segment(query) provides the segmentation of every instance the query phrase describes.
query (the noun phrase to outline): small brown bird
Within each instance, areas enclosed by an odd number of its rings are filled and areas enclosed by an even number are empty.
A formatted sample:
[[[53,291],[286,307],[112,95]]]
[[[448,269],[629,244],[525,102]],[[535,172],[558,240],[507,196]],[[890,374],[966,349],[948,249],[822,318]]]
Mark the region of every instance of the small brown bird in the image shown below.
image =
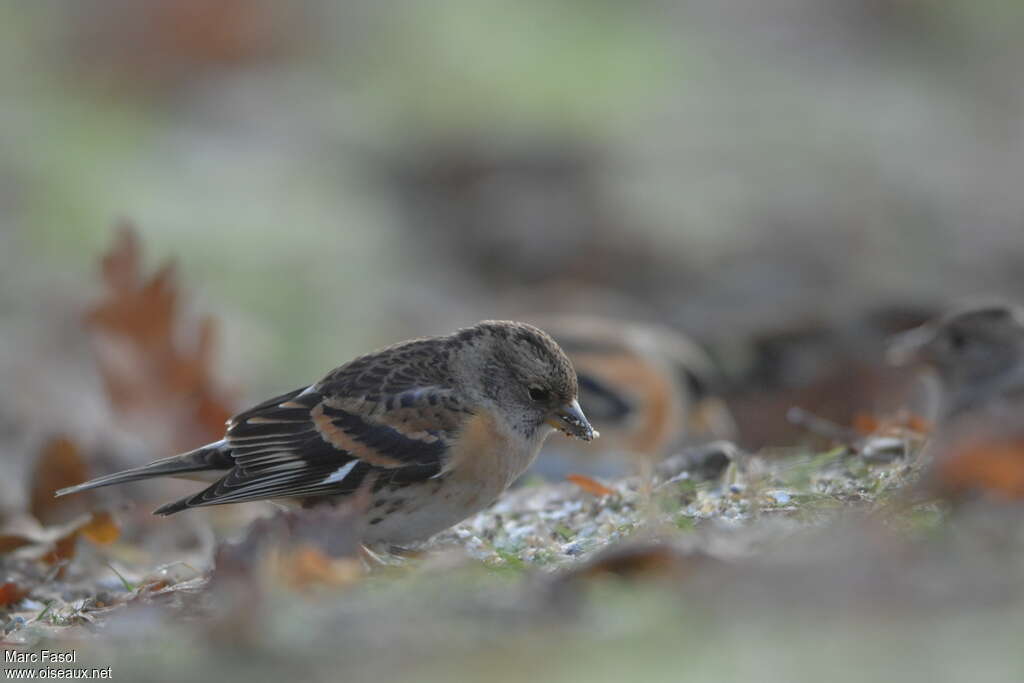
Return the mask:
[[[402,544],[427,538],[492,504],[533,461],[546,437],[555,429],[588,442],[597,436],[578,404],[576,374],[569,359],[550,336],[536,327],[516,322],[486,321],[446,336],[409,340],[360,357],[338,368],[315,384],[273,398],[230,419],[223,439],[193,451],[97,479],[60,491],[58,495],[166,475],[214,482],[205,490],[157,509],[154,514],[168,515],[193,507],[259,500],[295,501],[305,506],[342,500],[358,491],[368,491],[370,499],[363,542]]]
[[[1019,396],[1024,396],[1024,311],[1011,305],[989,305],[960,309],[896,337],[889,350],[890,359],[897,364],[913,362],[929,366],[936,372],[942,391],[938,417],[942,422],[969,412],[997,410]]]
[[[1024,499],[1024,311],[1011,305],[988,305],[957,310],[898,337],[890,349],[890,358],[897,363],[916,362],[929,366],[935,371],[941,388],[937,424],[926,450],[933,460],[925,484],[947,496],[958,497],[971,493],[982,493],[1004,498]]]

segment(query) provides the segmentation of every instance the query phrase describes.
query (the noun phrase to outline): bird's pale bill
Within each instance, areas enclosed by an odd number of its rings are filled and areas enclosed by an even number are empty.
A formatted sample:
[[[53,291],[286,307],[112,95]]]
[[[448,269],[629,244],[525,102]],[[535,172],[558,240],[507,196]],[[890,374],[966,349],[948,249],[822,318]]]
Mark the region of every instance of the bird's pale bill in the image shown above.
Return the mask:
[[[578,400],[574,399],[558,408],[547,420],[547,424],[568,435],[586,441],[591,441],[601,435],[590,424],[579,405]]]

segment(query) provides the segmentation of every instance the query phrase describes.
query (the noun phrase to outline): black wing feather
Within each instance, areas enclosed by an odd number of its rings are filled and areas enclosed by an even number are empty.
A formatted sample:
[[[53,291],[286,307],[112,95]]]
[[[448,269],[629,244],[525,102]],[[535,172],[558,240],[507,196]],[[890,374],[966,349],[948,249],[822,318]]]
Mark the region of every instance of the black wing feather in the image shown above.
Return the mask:
[[[198,493],[160,508],[155,514],[168,515],[188,508],[277,498],[351,494],[370,479],[374,490],[389,484],[399,485],[427,479],[441,473],[453,433],[442,428],[425,431],[417,437],[408,436],[379,417],[368,417],[338,407],[330,401],[341,388],[336,383],[328,389],[304,388],[280,395],[232,418],[225,441],[235,466],[220,480]],[[396,464],[389,466],[365,462],[355,453],[332,442],[314,420],[314,410],[320,410],[330,424],[360,447],[379,455],[381,461]],[[408,410],[418,402],[435,406],[438,400],[436,394],[418,391],[414,401],[403,396],[389,396],[385,405]]]

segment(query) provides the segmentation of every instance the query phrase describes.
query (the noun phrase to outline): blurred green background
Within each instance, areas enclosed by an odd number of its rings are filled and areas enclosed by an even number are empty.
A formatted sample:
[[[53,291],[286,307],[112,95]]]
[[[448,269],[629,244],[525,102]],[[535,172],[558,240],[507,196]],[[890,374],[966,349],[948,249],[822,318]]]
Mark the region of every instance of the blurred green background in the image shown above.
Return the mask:
[[[94,294],[96,264],[118,216],[137,220],[150,263],[177,258],[191,305],[222,320],[221,370],[246,398],[290,388],[366,349],[411,335],[435,333],[485,317],[582,310],[669,322],[714,345],[807,318],[834,320],[890,302],[932,305],[979,292],[1020,295],[1024,253],[1022,85],[1024,4],[995,0],[728,0],[717,2],[443,1],[424,3],[125,0],[40,1],[0,7],[0,318],[7,365],[21,365],[19,350],[39,350],[42,310],[70,313]]]

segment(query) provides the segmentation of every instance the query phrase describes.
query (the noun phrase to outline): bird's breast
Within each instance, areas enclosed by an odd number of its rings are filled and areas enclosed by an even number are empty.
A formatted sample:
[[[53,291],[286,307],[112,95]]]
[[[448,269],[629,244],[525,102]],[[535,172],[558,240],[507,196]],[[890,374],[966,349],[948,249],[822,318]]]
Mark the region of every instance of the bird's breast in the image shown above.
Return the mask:
[[[527,469],[538,453],[544,434],[532,440],[522,437],[514,431],[503,427],[494,416],[486,413],[478,413],[467,420],[453,446],[450,460],[447,469],[455,480],[478,482],[485,489],[496,489],[494,496],[498,495]]]

